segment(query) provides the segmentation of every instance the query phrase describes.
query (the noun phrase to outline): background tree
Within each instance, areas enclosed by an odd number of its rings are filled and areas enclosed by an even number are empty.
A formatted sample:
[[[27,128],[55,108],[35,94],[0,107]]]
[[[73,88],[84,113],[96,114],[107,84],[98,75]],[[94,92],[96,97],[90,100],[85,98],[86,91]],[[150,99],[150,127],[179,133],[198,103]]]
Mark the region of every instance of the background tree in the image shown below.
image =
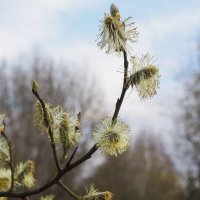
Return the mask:
[[[186,186],[187,200],[195,200],[200,199],[200,69],[200,54],[198,54],[196,61],[189,65],[190,70],[187,70],[187,76],[183,75],[184,79],[183,89],[184,87],[183,95],[180,99],[178,103],[179,111],[178,117],[176,118],[177,122],[175,126],[178,133],[176,140],[178,147],[179,156],[181,156],[182,163],[183,169],[187,171],[185,176]]]
[[[92,174],[88,181],[89,182],[93,182],[102,190],[107,189],[115,194],[114,199],[119,200],[123,199],[130,200],[175,200],[183,199],[183,189],[181,184],[179,175],[174,166],[171,157],[166,152],[163,144],[160,139],[154,135],[149,133],[147,134],[140,134],[136,140],[135,144],[132,149],[130,149],[125,153],[118,158],[112,157],[113,158],[107,157],[105,160]]]

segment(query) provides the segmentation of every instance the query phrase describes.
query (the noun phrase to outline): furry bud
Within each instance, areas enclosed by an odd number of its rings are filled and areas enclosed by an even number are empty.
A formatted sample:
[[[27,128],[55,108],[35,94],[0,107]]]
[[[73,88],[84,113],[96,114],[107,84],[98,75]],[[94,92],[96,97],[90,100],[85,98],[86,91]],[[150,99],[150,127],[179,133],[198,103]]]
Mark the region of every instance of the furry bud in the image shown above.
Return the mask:
[[[119,14],[119,10],[117,6],[114,4],[113,3],[110,7],[110,13],[112,17],[116,17],[117,14]]]

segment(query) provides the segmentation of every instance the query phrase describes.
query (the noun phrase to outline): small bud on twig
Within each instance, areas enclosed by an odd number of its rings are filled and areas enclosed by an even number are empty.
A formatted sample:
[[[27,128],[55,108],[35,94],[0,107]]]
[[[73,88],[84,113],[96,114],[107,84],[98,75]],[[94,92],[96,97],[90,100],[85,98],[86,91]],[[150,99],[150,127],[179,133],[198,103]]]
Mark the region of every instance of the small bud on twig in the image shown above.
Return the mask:
[[[36,81],[34,79],[32,82],[32,90],[34,93],[38,93],[38,85]]]

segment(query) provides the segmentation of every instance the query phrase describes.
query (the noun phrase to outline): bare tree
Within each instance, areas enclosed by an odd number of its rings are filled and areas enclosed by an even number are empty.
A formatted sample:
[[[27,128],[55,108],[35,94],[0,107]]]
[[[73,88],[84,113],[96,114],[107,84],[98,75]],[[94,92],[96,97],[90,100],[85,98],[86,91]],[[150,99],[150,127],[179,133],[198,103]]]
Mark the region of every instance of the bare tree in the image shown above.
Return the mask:
[[[181,98],[178,103],[179,112],[176,118],[176,122],[175,126],[178,137],[176,138],[176,142],[178,145],[178,150],[179,154],[182,158],[181,161],[183,165],[184,169],[186,169],[187,173],[186,178],[186,187],[187,199],[195,200],[200,198],[200,73],[199,69],[200,64],[199,60],[200,56],[198,54],[197,62],[191,63],[187,72],[187,76],[185,75],[183,76],[184,81],[183,85],[184,89],[184,94]]]

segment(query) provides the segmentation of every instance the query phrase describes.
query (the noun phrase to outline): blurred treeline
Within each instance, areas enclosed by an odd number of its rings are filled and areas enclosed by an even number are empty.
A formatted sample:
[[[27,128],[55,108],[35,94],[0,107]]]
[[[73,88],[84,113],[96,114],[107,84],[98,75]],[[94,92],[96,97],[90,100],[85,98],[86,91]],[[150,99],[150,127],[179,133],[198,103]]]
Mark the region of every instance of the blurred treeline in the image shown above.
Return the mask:
[[[185,93],[179,103],[178,127],[176,122],[177,136],[175,150],[173,155],[167,152],[165,142],[150,130],[146,131],[142,131],[133,136],[134,141],[128,151],[117,158],[102,156],[104,159],[93,158],[88,161],[81,167],[79,167],[66,175],[63,181],[81,195],[89,185],[93,183],[102,191],[109,190],[115,194],[114,199],[120,200],[200,200],[200,71],[196,70],[187,80],[184,85],[185,89]],[[81,70],[77,67],[73,69],[67,64],[59,64],[48,58],[43,56],[34,55],[27,58],[23,58],[13,64],[6,61],[2,62],[0,68],[0,112],[6,113],[7,117],[7,133],[14,143],[14,154],[17,162],[31,159],[35,161],[36,165],[36,177],[38,181],[38,185],[43,183],[53,176],[53,171],[55,166],[50,147],[47,137],[39,133],[32,121],[35,99],[31,91],[32,78],[39,83],[41,96],[48,102],[54,105],[62,105],[68,110],[72,111],[77,114],[81,111],[82,115],[81,125],[82,125],[83,138],[79,146],[78,152],[75,159],[89,149],[92,145],[90,138],[90,134],[99,120],[108,114],[104,100],[103,92],[98,83],[88,71]],[[57,187],[54,187],[44,193],[54,193],[57,199],[71,199],[67,194]],[[177,161],[183,165],[187,173],[183,174],[177,168],[174,163],[174,155],[177,155],[181,158]],[[30,199],[37,199],[40,195],[36,195]],[[97,165],[93,165],[96,159],[99,160]],[[200,62],[196,64],[200,66]]]

